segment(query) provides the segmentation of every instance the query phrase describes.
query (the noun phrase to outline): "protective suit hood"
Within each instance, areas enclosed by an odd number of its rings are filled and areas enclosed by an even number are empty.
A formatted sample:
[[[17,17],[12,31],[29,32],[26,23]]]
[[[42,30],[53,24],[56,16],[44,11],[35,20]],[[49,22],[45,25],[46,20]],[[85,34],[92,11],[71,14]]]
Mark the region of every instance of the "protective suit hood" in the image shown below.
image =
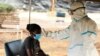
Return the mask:
[[[85,10],[84,4],[80,2],[75,2],[70,5],[70,10],[72,14],[72,18],[76,19],[77,20],[78,20],[85,16],[86,15]]]

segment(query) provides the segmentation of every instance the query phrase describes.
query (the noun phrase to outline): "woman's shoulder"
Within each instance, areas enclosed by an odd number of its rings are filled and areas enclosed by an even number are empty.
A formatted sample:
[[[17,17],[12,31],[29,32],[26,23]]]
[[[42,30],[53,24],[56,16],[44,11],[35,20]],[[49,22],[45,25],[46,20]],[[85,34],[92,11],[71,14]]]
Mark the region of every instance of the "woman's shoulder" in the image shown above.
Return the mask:
[[[31,38],[33,37],[29,36],[27,37],[26,37],[25,41],[31,41],[33,39]]]
[[[40,41],[33,38],[30,36],[29,36],[24,40],[29,41],[34,41],[38,42]]]

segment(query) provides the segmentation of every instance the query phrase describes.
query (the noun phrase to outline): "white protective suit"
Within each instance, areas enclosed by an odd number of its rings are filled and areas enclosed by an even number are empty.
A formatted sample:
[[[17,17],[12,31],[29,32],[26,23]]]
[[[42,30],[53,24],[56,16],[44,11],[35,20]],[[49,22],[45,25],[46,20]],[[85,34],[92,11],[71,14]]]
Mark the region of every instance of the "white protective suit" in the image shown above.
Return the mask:
[[[91,19],[85,15],[78,13],[80,14],[78,14],[74,12],[76,15],[74,15],[71,23],[69,27],[65,29],[58,31],[52,32],[46,31],[44,32],[46,37],[52,37],[53,39],[57,39],[55,38],[60,39],[67,39],[71,42],[70,43],[68,50],[68,56],[99,56],[96,48],[94,45],[97,32],[96,34],[96,32],[97,26],[95,22]],[[78,12],[80,11],[75,11]],[[79,17],[77,16],[80,15]]]

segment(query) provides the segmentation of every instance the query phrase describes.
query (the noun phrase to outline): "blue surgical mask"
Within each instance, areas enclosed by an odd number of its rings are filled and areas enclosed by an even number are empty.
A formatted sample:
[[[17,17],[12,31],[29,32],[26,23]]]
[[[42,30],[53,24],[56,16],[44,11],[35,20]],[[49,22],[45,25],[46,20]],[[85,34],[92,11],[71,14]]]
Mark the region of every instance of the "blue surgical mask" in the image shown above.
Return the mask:
[[[36,34],[34,38],[37,40],[39,40],[41,38],[41,34]]]

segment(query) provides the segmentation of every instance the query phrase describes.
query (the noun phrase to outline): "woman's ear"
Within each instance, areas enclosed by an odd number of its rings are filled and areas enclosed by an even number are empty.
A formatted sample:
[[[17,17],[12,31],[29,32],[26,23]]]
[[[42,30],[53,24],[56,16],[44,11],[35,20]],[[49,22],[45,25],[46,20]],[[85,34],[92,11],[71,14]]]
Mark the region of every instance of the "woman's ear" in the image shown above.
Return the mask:
[[[37,33],[33,32],[30,32],[30,35],[35,35]]]
[[[36,32],[32,32],[34,36],[36,33]]]

